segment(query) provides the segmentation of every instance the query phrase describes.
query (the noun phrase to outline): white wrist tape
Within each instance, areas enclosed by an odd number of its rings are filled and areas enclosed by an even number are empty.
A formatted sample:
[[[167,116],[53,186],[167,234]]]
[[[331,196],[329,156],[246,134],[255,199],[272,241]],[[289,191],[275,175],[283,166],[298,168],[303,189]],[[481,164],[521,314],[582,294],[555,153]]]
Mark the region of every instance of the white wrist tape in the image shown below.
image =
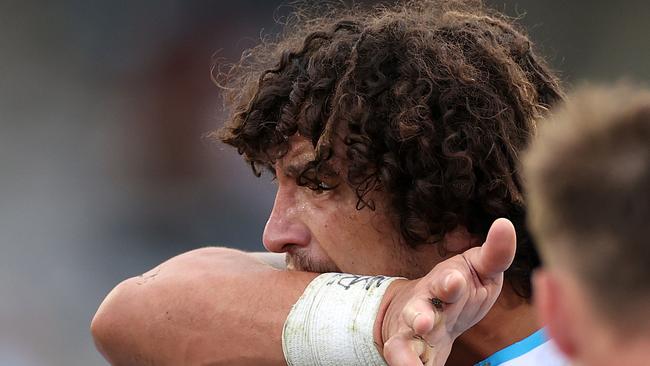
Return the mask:
[[[284,356],[289,366],[354,366],[358,365],[385,366],[385,362],[374,344],[373,332],[375,320],[382,298],[389,284],[397,278],[381,276],[364,276],[336,273],[327,273],[319,276],[312,281],[292,309],[285,323],[282,336]]]

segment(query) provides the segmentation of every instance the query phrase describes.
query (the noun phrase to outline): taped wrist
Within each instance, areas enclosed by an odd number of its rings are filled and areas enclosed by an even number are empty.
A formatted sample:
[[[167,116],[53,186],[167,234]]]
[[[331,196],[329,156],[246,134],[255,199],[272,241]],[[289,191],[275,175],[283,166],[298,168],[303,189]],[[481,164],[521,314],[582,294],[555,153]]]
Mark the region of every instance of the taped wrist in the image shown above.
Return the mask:
[[[348,366],[363,365],[386,366],[385,362],[374,344],[373,331],[376,316],[383,296],[390,283],[397,278],[382,276],[365,276],[337,273],[327,273],[319,276],[310,283],[298,301],[293,307],[285,323],[282,336],[284,356],[289,366],[315,365],[320,366]]]

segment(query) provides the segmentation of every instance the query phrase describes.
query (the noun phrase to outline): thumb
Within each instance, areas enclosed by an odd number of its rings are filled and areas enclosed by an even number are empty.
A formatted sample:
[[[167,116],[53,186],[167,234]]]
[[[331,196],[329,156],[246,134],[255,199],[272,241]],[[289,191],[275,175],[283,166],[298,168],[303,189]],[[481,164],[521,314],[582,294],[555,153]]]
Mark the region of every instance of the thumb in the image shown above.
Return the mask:
[[[498,218],[491,226],[485,242],[476,253],[477,255],[470,258],[471,263],[481,279],[491,279],[500,274],[510,267],[514,258],[516,249],[516,232],[512,223],[508,220],[504,218]]]

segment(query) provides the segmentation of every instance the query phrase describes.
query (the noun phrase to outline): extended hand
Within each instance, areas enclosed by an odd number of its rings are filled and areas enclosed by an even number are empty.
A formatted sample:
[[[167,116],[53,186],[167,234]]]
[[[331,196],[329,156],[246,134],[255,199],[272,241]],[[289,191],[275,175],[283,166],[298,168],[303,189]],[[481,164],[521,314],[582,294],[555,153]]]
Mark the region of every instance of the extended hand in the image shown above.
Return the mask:
[[[505,219],[498,219],[493,224],[482,247],[475,247],[438,264],[424,277],[415,281],[397,281],[390,286],[399,286],[386,312],[382,326],[382,337],[385,341],[383,349],[384,358],[390,366],[444,365],[454,340],[461,334],[483,318],[495,302],[501,290],[503,279],[503,273],[513,261],[516,247],[516,237],[514,228],[511,222]]]

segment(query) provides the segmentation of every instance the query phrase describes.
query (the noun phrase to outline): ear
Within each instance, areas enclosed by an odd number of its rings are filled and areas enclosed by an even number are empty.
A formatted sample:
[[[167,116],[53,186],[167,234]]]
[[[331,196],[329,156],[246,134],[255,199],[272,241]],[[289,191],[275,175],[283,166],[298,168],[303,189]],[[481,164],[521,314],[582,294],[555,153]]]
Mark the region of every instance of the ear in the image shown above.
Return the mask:
[[[548,335],[556,344],[560,350],[562,352],[571,359],[575,358],[577,353],[576,330],[576,324],[574,314],[571,308],[570,302],[566,295],[567,291],[566,287],[556,274],[545,269],[537,269],[533,275],[534,297],[534,301],[538,316]]]

